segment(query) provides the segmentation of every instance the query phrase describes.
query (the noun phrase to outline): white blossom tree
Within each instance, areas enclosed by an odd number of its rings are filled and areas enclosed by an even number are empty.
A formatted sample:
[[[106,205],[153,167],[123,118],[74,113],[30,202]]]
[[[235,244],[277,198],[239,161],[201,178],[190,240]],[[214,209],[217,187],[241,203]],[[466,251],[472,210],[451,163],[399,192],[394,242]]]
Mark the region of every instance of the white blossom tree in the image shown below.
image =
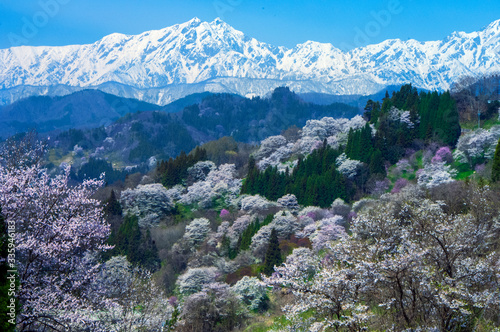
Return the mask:
[[[180,317],[181,320],[177,327],[177,331],[230,331],[238,329],[242,324],[247,315],[246,311],[237,297],[228,285],[224,283],[214,282],[202,285],[201,290],[185,298]]]
[[[299,205],[296,196],[292,194],[287,194],[277,200],[278,205],[292,212],[298,212],[299,208]]]
[[[254,153],[254,157],[257,159],[261,159],[267,157],[268,157],[272,154],[278,149],[283,147],[287,145],[287,141],[285,137],[281,135],[276,135],[278,136],[271,136],[267,138],[262,141],[258,151]]]
[[[244,197],[240,199],[240,204],[242,212],[243,211],[254,212],[258,212],[269,208],[276,205],[275,203],[268,200],[266,198],[259,195],[253,195],[251,196],[244,196]]]
[[[103,267],[96,282],[95,287],[102,290],[106,297],[106,307],[95,314],[95,319],[91,325],[91,330],[112,331],[136,331],[140,330],[155,331],[160,331],[162,326],[167,320],[171,319],[175,309],[168,301],[162,289],[156,283],[149,272],[133,268],[127,260],[125,256],[116,256],[105,262]]]
[[[208,208],[211,206],[213,199],[221,197],[225,198],[227,203],[236,198],[240,191],[242,182],[241,179],[237,179],[235,176],[236,169],[234,164],[223,164],[209,172],[205,180],[196,182],[187,188],[187,192],[181,196],[180,202],[183,204],[191,204],[198,203],[203,208]]]
[[[231,289],[238,297],[244,304],[248,306],[250,310],[256,310],[263,306],[267,298],[267,285],[261,281],[254,277],[245,276],[237,282]]]
[[[357,174],[359,170],[359,168],[362,164],[362,162],[348,158],[345,153],[342,153],[336,160],[337,170],[341,173],[347,177],[351,179],[355,177]]]
[[[210,230],[210,221],[205,218],[196,218],[189,223],[186,227],[185,233],[183,237],[185,239],[193,246],[199,245],[200,243],[204,241],[206,237]]]
[[[452,169],[450,165],[446,165],[446,162],[442,162],[428,163],[424,167],[418,174],[418,184],[423,187],[430,189],[438,186],[442,184],[449,183],[454,181],[453,177],[456,175],[456,170]]]
[[[179,294],[183,297],[193,294],[202,290],[203,285],[213,283],[219,275],[218,270],[214,267],[200,267],[198,268],[190,268],[183,274],[178,278],[176,283],[179,291]]]
[[[498,270],[500,266],[496,249],[499,228],[491,209],[484,213],[475,205],[482,201],[487,208],[488,187],[471,191],[469,213],[459,215],[447,214],[443,211],[442,202],[423,200],[414,195],[405,194],[394,201],[380,201],[378,207],[354,219],[350,229],[353,236],[340,238],[330,249],[326,257],[311,256],[299,259],[289,258],[283,266],[276,268],[277,273],[265,281],[270,285],[287,288],[294,293],[296,301],[291,305],[284,308],[290,321],[298,326],[337,330],[347,329],[358,331],[369,325],[376,326],[381,330],[426,330],[455,331],[460,329],[473,330],[482,317],[496,322],[500,295]],[[301,314],[312,311],[316,314],[306,322]],[[378,308],[375,312],[369,308]]]
[[[120,200],[122,205],[124,214],[130,213],[139,216],[139,224],[142,226],[159,223],[160,219],[170,212],[175,207],[171,198],[172,192],[167,190],[164,186],[158,183],[153,183],[155,184],[138,185],[137,188],[124,190],[121,194]]]
[[[209,173],[211,171],[215,169],[216,169],[216,164],[211,161],[200,161],[193,165],[194,166],[188,168],[187,170],[189,179],[194,182],[200,181],[204,181]]]
[[[91,312],[103,304],[93,299],[103,297],[98,294],[92,294],[90,286],[97,277],[100,265],[95,258],[95,254],[108,248],[105,244],[111,230],[104,219],[100,202],[91,198],[97,188],[103,184],[103,180],[87,180],[73,188],[68,185],[69,167],[65,168],[63,174],[50,179],[47,173],[33,157],[34,152],[29,150],[13,164],[4,159],[0,167],[0,205],[7,222],[15,224],[16,262],[20,284],[18,295],[22,310],[18,317],[18,330],[48,329],[65,330],[78,323],[84,325],[91,320]]]
[[[488,159],[492,159],[493,157],[496,145],[500,137],[500,126],[494,126],[487,130],[481,128],[470,132],[463,135],[459,138],[456,149],[453,156],[454,159],[460,162],[473,164],[476,160],[480,160],[481,158]]]

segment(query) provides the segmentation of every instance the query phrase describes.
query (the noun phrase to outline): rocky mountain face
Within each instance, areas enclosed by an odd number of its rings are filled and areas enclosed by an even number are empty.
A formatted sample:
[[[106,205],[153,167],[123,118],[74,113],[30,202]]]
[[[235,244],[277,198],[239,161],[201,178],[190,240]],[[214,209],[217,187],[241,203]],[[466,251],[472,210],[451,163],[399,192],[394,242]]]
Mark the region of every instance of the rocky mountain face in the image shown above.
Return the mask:
[[[211,22],[203,22],[196,18],[185,23],[159,30],[145,32],[139,35],[112,34],[92,44],[57,47],[16,47],[0,50],[0,104],[9,104],[21,98],[36,95],[63,95],[84,89],[97,89],[119,96],[137,99],[160,105],[164,105],[190,94],[207,91],[233,93],[245,96],[265,95],[278,86],[288,86],[297,93],[314,93],[348,95],[366,95],[375,93],[389,85],[399,85],[410,83],[419,88],[431,90],[446,90],[460,76],[488,73],[500,70],[500,20],[494,22],[480,31],[471,33],[455,32],[442,41],[390,40],[344,52],[330,44],[309,41],[290,49],[270,45],[249,37],[218,19]]]

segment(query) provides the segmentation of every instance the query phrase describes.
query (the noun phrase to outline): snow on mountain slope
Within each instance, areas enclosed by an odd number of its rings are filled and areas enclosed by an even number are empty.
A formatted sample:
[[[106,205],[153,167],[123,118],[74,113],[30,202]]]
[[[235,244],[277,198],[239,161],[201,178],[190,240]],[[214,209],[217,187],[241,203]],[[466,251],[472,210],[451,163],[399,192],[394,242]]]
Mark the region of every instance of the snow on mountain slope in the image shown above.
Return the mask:
[[[243,95],[264,95],[277,86],[287,85],[297,92],[312,92],[334,94],[372,94],[388,85],[411,83],[420,88],[444,90],[449,88],[452,82],[461,76],[488,73],[500,70],[500,19],[480,31],[470,33],[456,32],[442,41],[419,42],[415,40],[387,40],[381,43],[343,52],[332,45],[310,41],[290,49],[270,45],[246,36],[219,19],[209,23],[196,18],[187,22],[163,29],[132,36],[114,33],[92,44],[57,47],[17,47],[0,50],[0,104],[7,104],[24,97],[43,94],[60,95],[87,88],[94,88],[126,97],[130,97],[160,104],[165,104],[191,93],[204,91],[237,93]]]

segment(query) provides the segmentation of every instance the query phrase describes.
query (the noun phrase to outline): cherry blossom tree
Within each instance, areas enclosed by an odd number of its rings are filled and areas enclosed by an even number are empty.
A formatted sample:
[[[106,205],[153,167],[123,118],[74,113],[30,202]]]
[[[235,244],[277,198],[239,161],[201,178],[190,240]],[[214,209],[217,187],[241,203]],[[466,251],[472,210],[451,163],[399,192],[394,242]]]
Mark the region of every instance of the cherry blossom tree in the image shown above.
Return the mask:
[[[418,184],[423,187],[430,189],[445,183],[449,183],[454,181],[453,177],[455,176],[457,172],[444,162],[437,162],[426,164],[418,175]]]
[[[276,135],[278,136],[271,136],[267,138],[262,141],[258,151],[254,154],[255,158],[257,159],[261,159],[265,157],[269,157],[272,154],[278,149],[283,147],[287,145],[287,141],[285,137],[281,135]]]
[[[212,204],[213,199],[220,197],[223,197],[228,202],[237,197],[240,191],[242,180],[235,178],[236,169],[234,164],[222,164],[217,168],[211,169],[207,175],[205,180],[196,182],[187,188],[187,193],[181,196],[180,203],[185,204],[191,204],[198,203],[203,208],[209,208]]]
[[[460,162],[467,163],[467,162],[473,165],[479,160],[480,161],[484,159],[492,159],[495,151],[496,145],[500,137],[500,126],[494,126],[487,130],[481,128],[470,132],[463,135],[459,138],[456,149],[453,156],[454,159]]]
[[[247,315],[245,310],[238,298],[227,284],[213,282],[202,286],[201,290],[185,298],[180,318],[181,320],[178,325],[177,330],[188,332],[195,331],[232,331],[237,329],[241,326]]]
[[[108,248],[105,244],[110,231],[109,227],[104,218],[100,202],[91,198],[97,188],[103,185],[103,180],[87,180],[73,188],[68,185],[69,167],[64,168],[63,174],[51,179],[36,157],[39,151],[35,149],[26,149],[19,155],[17,163],[12,163],[8,154],[4,154],[0,169],[0,205],[6,220],[15,223],[16,261],[20,284],[18,296],[22,309],[18,317],[18,330],[46,329],[66,330],[74,324],[83,324],[90,319],[87,314],[101,304],[92,299],[97,295],[89,292],[99,270],[99,265],[95,254]]]
[[[277,203],[283,208],[287,209],[293,213],[298,212],[299,208],[299,205],[296,196],[292,194],[287,194],[277,200]]]
[[[210,230],[210,221],[205,218],[196,218],[189,223],[186,227],[186,230],[183,238],[186,239],[191,246],[195,246],[198,245],[205,240],[206,237]]]
[[[263,307],[267,299],[266,288],[266,284],[254,277],[245,276],[238,281],[235,285],[231,287],[232,291],[236,294],[238,298],[252,310],[256,310]]]
[[[161,218],[163,217],[174,208],[171,198],[171,193],[162,185],[158,183],[153,183],[155,184],[138,185],[137,188],[124,190],[121,194],[121,203],[124,209],[124,214],[128,213],[136,215],[139,217],[139,223],[142,227],[151,224],[158,224]]]
[[[442,331],[475,330],[480,319],[497,322],[500,291],[498,271],[500,266],[496,249],[499,229],[495,216],[499,213],[488,201],[489,189],[485,187],[471,190],[466,214],[446,214],[442,201],[434,202],[403,191],[391,200],[379,201],[377,206],[353,220],[350,229],[352,235],[341,238],[329,248],[324,258],[310,254],[302,248],[298,259],[294,254],[288,257],[284,265],[276,268],[276,274],[265,280],[269,285],[289,289],[295,296],[295,301],[284,309],[291,324],[305,330],[317,329],[359,331],[368,326],[377,326],[377,330],[438,330]],[[304,314],[313,311],[313,317]]]
[[[240,199],[240,204],[242,212],[243,211],[256,212],[264,210],[276,205],[276,204],[257,194],[258,195],[249,196],[245,196]]]
[[[215,282],[216,278],[218,277],[219,273],[215,267],[201,267],[197,268],[190,268],[183,274],[177,279],[177,285],[179,293],[182,297],[185,297],[198,292],[202,290],[202,289],[205,284],[209,284]]]
[[[128,262],[125,256],[116,256],[104,263],[94,286],[106,296],[106,310],[101,310],[95,314],[95,318],[90,328],[95,331],[136,331],[140,330],[155,331],[160,331],[162,324],[166,321],[171,319],[175,309],[168,301],[163,291],[155,282],[149,272],[135,268]]]
[[[341,173],[347,177],[351,179],[355,177],[357,174],[359,170],[360,165],[362,165],[361,161],[350,159],[344,154],[346,153],[342,153],[336,160],[337,170]]]

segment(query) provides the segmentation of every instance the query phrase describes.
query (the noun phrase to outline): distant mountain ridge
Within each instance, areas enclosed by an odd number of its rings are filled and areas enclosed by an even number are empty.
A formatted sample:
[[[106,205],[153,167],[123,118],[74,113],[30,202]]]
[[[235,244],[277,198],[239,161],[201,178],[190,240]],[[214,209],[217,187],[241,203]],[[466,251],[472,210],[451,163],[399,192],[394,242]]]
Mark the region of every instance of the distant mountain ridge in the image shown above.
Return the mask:
[[[345,95],[366,95],[378,92],[386,86],[410,83],[419,88],[430,90],[444,90],[449,88],[451,83],[461,76],[488,73],[500,70],[500,19],[480,31],[470,33],[456,32],[441,41],[420,42],[415,40],[402,41],[394,39],[344,52],[329,44],[309,41],[290,49],[270,45],[249,37],[218,19],[211,22],[203,22],[196,18],[185,23],[159,30],[145,32],[139,35],[111,34],[93,44],[56,47],[31,47],[23,46],[0,50],[0,104],[9,104],[21,98],[33,95],[61,95],[84,89],[98,89],[118,96],[134,98],[156,104],[163,105],[190,94],[208,91],[233,93],[245,96],[264,95],[279,86],[288,86],[297,93],[315,93]]]
[[[171,113],[179,112],[187,106],[199,103],[211,94],[207,92],[188,96],[177,100],[165,106],[160,106],[134,99],[119,97],[96,90],[82,90],[68,95],[55,97],[43,96],[35,96],[23,99],[9,105],[0,108],[0,138],[4,138],[17,133],[35,129],[40,133],[71,129],[95,128],[109,125],[126,114],[142,111],[151,111],[156,110]]]
[[[336,103],[328,105],[320,105],[304,102],[301,98],[286,87],[274,89],[268,98],[254,98],[250,99],[231,94],[213,94],[205,96],[190,96],[190,101],[194,98],[203,97],[201,101],[186,107],[180,111],[173,113],[158,111],[132,112],[125,115],[108,126],[91,129],[72,130],[51,134],[53,147],[64,150],[63,156],[73,150],[76,144],[91,154],[127,165],[144,162],[153,156],[159,160],[177,156],[182,150],[189,151],[197,145],[229,136],[236,141],[255,144],[270,136],[279,134],[288,129],[293,132],[306,124],[308,120],[326,117],[341,118],[351,118],[359,114],[359,109],[345,104]]]

